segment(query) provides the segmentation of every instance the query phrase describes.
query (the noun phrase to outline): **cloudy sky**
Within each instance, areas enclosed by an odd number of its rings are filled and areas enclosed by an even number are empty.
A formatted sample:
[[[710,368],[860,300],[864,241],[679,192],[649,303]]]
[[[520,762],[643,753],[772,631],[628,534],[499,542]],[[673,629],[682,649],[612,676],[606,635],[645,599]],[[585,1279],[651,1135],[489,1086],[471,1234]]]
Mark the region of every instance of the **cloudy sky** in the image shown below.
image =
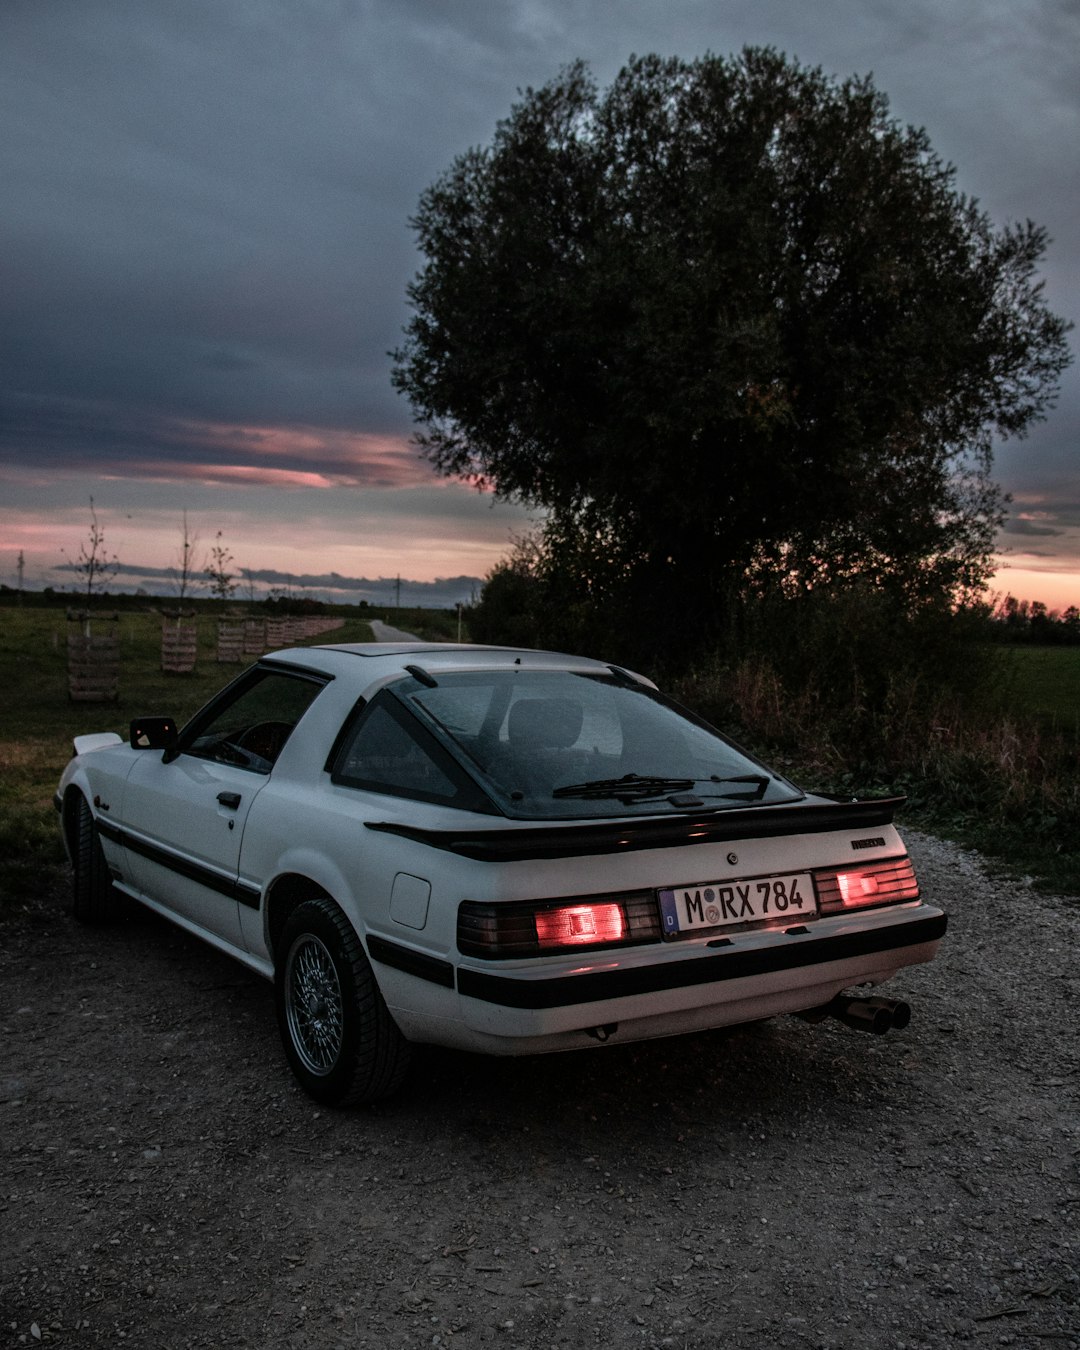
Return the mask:
[[[633,52],[693,56],[767,43],[838,76],[872,72],[898,119],[926,127],[934,146],[998,223],[1029,218],[1047,226],[1054,240],[1043,272],[1052,308],[1071,320],[1080,317],[1080,6],[1072,0],[554,0],[2,0],[0,37],[0,580],[12,586],[21,550],[27,587],[66,584],[56,567],[79,553],[93,499],[110,553],[151,582],[177,564],[183,511],[203,550],[220,534],[240,568],[313,586],[333,573],[347,593],[390,599],[386,580],[372,593],[354,579],[403,578],[402,601],[461,598],[471,577],[483,576],[527,524],[524,513],[439,478],[411,446],[410,408],[389,386],[389,357],[406,319],[405,286],[419,264],[408,222],[423,189],[465,148],[486,143],[522,88],[546,83],[571,59],[584,58],[604,85]],[[1056,412],[1025,441],[999,447],[996,474],[1015,498],[996,587],[1059,607],[1080,602],[1080,371],[1067,372]]]

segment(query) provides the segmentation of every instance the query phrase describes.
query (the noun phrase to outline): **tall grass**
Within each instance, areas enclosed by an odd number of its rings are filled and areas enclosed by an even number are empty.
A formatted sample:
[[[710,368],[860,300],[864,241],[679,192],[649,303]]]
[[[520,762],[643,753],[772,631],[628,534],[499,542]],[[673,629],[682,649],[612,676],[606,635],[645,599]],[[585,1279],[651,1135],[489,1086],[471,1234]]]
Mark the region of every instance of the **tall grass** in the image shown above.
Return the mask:
[[[554,577],[522,548],[506,567],[492,574],[473,617],[473,630],[483,641],[551,645],[625,662],[653,676],[688,706],[733,734],[809,788],[841,794],[899,792],[910,798],[905,816],[1007,860],[1053,888],[1080,895],[1080,788],[1078,784],[1080,665],[1066,668],[1073,651],[1045,671],[1038,699],[1031,679],[1041,665],[1027,652],[1014,656],[995,643],[986,605],[958,611],[945,602],[911,604],[904,594],[862,582],[796,594],[786,578],[739,584],[715,597],[715,611],[705,619],[690,610],[675,616],[682,638],[661,644],[619,609],[552,601],[573,596],[573,577]],[[710,654],[701,652],[701,633],[721,634]],[[1061,685],[1074,679],[1072,702]]]
[[[1080,895],[1080,739],[1074,733],[1049,728],[1038,716],[1017,714],[1015,691],[932,685],[909,669],[896,674],[888,683],[883,699],[872,703],[838,699],[838,688],[809,676],[793,682],[766,657],[756,655],[738,661],[704,663],[676,685],[681,700],[732,732],[806,788],[843,796],[898,792],[909,798],[904,817],[973,846],[1032,876],[1044,888]]]

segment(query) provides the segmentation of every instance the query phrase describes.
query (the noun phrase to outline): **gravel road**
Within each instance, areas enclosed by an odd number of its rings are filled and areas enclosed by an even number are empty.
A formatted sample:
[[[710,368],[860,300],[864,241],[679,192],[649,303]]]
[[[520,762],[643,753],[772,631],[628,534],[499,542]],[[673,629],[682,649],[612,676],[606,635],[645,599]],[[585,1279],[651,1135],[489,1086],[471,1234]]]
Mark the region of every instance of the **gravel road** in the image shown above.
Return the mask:
[[[417,636],[400,629],[393,627],[381,620],[373,619],[369,622],[376,642],[387,642],[400,643],[421,641]]]
[[[994,877],[976,855],[908,833],[924,888],[952,914],[942,957],[889,986],[915,1007],[910,1028],[881,1038],[791,1019],[677,1040],[517,1062],[426,1052],[407,1094],[382,1107],[337,1114],[315,1106],[292,1082],[279,1049],[267,985],[149,914],[108,930],[81,929],[64,911],[64,878],[54,878],[0,928],[0,1345],[166,1347],[428,1347],[799,1347],[890,1350],[951,1346],[1080,1347],[1079,905]]]

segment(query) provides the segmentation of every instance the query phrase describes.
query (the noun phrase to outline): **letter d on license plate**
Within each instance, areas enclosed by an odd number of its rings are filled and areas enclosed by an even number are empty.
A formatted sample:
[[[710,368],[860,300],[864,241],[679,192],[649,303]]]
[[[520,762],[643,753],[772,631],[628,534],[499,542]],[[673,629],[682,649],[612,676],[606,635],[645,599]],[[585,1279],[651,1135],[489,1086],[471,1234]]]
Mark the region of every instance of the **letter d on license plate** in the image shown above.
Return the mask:
[[[664,937],[670,937],[697,930],[766,922],[778,923],[793,918],[805,917],[816,912],[815,895],[811,873],[798,873],[722,882],[712,882],[659,890],[658,895],[662,915]]]

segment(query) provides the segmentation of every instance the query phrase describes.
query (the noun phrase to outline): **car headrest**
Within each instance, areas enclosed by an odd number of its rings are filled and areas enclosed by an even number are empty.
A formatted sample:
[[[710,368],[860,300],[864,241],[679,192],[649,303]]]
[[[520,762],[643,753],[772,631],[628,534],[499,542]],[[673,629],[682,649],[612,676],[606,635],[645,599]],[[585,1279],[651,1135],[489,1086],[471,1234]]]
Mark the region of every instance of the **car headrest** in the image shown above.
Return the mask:
[[[580,736],[583,720],[583,709],[577,701],[566,698],[527,698],[516,701],[511,707],[508,723],[509,743],[516,749],[528,750],[563,749],[572,746]]]

